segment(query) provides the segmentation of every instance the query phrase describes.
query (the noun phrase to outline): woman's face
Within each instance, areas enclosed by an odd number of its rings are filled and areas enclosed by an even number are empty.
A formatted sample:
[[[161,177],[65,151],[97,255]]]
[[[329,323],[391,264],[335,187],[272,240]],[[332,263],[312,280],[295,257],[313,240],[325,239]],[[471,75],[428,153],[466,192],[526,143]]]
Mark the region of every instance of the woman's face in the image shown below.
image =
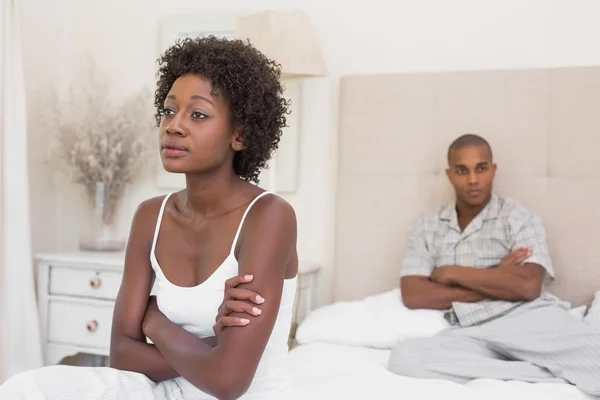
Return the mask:
[[[244,144],[240,130],[233,127],[230,108],[222,93],[213,93],[213,87],[211,81],[198,75],[189,74],[180,77],[174,82],[164,102],[164,112],[160,125],[160,153],[163,166],[166,171],[174,173],[209,173],[225,168],[233,169],[233,159],[235,152],[244,149]]]

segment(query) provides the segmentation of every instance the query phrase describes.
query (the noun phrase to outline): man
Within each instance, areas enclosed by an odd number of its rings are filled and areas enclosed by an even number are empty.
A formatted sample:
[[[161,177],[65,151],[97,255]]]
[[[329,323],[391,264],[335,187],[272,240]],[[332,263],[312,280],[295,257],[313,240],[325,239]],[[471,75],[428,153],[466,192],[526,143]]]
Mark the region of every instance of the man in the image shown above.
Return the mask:
[[[389,362],[389,369],[398,374],[420,378],[445,379],[463,383],[476,378],[486,378],[535,382],[569,382],[590,395],[600,396],[600,333],[568,313],[570,305],[542,290],[545,278],[554,279],[554,274],[548,251],[545,231],[541,218],[517,202],[493,193],[493,182],[496,170],[491,149],[486,140],[476,135],[468,134],[458,138],[449,146],[447,175],[455,191],[455,202],[435,213],[422,216],[413,229],[404,261],[400,283],[403,302],[408,308],[444,310],[446,318],[454,327],[433,337],[413,339],[400,342],[393,350]]]

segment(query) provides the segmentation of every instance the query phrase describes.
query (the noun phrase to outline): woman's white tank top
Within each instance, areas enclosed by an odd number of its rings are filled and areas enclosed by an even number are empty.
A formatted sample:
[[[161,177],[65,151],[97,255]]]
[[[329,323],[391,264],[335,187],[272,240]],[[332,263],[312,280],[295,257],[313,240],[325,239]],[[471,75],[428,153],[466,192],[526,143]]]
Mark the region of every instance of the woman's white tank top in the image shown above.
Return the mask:
[[[156,258],[155,251],[165,206],[172,193],[164,197],[157,220],[150,256],[152,267],[156,275],[152,292],[157,298],[158,307],[169,320],[201,338],[214,336],[213,327],[218,310],[223,300],[225,281],[239,274],[238,262],[234,254],[237,241],[245,219],[252,207],[258,200],[270,192],[263,192],[249,204],[243,215],[234,238],[229,255],[210,277],[199,285],[191,287],[181,287],[170,282],[164,274]],[[271,335],[259,364],[253,381],[249,389],[241,399],[268,399],[287,388],[289,381],[286,365],[289,332],[291,325],[297,278],[285,279],[278,316]],[[184,378],[176,378],[183,393],[194,399],[214,399],[196,388]]]

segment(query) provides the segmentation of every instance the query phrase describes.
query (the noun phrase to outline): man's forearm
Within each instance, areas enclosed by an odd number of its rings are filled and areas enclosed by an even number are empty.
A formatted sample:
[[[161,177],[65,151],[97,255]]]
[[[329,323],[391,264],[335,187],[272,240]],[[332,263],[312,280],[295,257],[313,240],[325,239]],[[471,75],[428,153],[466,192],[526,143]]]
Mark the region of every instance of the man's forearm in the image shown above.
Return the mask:
[[[524,301],[533,300],[539,294],[531,280],[527,276],[520,274],[515,270],[495,267],[491,268],[482,268],[458,267],[452,276],[457,285],[496,299],[508,301]]]
[[[463,302],[468,303],[477,302],[485,299],[489,296],[461,287],[451,287],[433,282],[424,277],[405,277],[411,279],[410,283],[404,284],[401,283],[403,302],[406,307],[410,309],[423,309],[446,310],[451,308],[453,302]]]

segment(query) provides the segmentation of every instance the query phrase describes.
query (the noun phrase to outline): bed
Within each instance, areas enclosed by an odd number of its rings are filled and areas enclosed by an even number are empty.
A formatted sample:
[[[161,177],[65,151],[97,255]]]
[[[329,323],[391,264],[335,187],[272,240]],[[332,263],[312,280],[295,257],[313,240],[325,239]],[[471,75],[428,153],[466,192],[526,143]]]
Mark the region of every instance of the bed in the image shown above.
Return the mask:
[[[478,133],[490,141],[498,167],[495,192],[516,198],[544,217],[557,278],[547,290],[572,303],[574,317],[588,320],[595,314],[600,326],[600,297],[589,307],[600,287],[600,209],[597,204],[600,193],[600,161],[597,155],[600,114],[596,112],[600,99],[600,68],[571,68],[428,73],[351,76],[342,78],[340,88],[336,223],[333,303],[315,310],[302,322],[297,332],[297,346],[290,351],[289,364],[293,377],[294,399],[489,399],[535,399],[578,400],[591,398],[570,385],[475,379],[466,386],[444,381],[414,379],[393,374],[385,368],[390,349],[400,338],[433,335],[446,327],[441,312],[408,310],[401,304],[398,283],[399,268],[409,230],[420,213],[451,200],[452,192],[444,173],[447,145],[462,133]]]

